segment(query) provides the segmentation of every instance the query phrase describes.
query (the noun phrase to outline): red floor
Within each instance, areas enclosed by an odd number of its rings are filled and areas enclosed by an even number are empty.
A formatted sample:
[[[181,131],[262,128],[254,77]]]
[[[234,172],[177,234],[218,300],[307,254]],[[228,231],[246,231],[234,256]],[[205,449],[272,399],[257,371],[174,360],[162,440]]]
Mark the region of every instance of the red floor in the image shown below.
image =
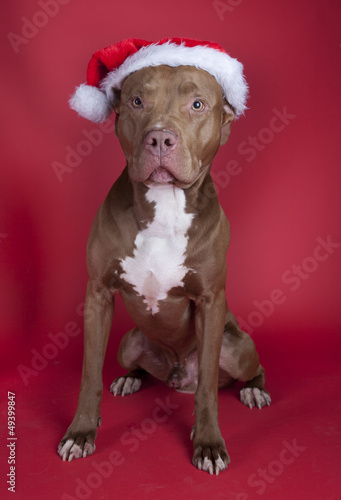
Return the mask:
[[[261,410],[245,408],[237,399],[238,386],[220,392],[220,425],[231,459],[230,467],[217,478],[196,470],[191,464],[191,444],[189,436],[193,420],[193,396],[176,393],[157,381],[147,381],[141,391],[131,396],[114,398],[110,393],[108,387],[113,377],[119,373],[113,353],[109,351],[104,371],[105,390],[102,407],[103,424],[97,439],[97,450],[93,456],[64,464],[56,453],[57,445],[73,415],[77,399],[81,359],[72,360],[81,345],[81,338],[75,338],[71,347],[61,353],[35,376],[29,376],[26,387],[15,369],[6,373],[2,383],[1,421],[2,429],[0,497],[22,499],[123,499],[214,498],[241,500],[262,498],[271,499],[339,499],[341,494],[340,467],[340,376],[338,339],[329,337],[330,343],[320,342],[316,336],[316,346],[296,345],[295,351],[289,352],[288,340],[276,335],[255,338],[267,375],[267,387],[273,398],[273,406]],[[6,441],[7,390],[16,394],[16,482],[15,495],[7,491],[4,475],[8,473]]]

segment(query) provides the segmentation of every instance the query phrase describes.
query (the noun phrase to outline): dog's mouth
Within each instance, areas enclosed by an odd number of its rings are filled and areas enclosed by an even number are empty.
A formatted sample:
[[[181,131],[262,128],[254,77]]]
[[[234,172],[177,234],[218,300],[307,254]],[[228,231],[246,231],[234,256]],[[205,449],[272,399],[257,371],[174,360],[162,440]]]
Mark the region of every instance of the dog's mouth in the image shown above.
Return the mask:
[[[176,179],[165,167],[159,166],[151,173],[148,179],[148,181],[159,183],[172,183],[176,181]]]

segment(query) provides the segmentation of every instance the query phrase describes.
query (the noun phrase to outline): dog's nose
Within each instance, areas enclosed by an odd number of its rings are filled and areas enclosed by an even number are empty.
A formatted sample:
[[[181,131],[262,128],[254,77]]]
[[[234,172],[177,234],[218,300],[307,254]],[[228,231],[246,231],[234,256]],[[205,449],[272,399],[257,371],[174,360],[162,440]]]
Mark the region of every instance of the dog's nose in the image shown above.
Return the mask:
[[[172,152],[176,146],[178,140],[177,136],[174,132],[167,130],[152,130],[146,134],[145,139],[145,147],[151,154],[156,155],[162,157],[166,156]]]

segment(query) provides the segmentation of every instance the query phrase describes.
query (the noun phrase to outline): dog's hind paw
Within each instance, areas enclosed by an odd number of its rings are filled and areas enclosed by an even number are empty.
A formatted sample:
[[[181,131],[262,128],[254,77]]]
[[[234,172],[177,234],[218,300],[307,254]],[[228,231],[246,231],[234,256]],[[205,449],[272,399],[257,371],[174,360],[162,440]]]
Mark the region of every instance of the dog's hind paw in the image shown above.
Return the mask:
[[[265,390],[261,390],[256,387],[247,387],[240,390],[240,398],[241,402],[250,408],[257,407],[260,409],[264,406],[270,406],[271,402],[271,398],[269,394]]]
[[[132,394],[138,391],[141,385],[141,379],[127,376],[129,377],[119,377],[115,379],[112,383],[110,387],[110,392],[112,392],[114,396],[120,395],[123,396]]]

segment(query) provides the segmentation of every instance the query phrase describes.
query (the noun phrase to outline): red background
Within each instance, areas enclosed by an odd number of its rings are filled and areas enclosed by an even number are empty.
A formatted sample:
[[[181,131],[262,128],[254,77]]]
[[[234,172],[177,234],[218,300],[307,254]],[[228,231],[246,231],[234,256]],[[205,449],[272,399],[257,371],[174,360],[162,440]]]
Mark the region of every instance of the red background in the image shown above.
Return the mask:
[[[237,1],[172,0],[170,4],[154,0],[124,2],[77,0],[16,1],[8,2],[1,15],[2,94],[0,259],[1,263],[1,391],[0,497],[10,498],[6,488],[7,460],[7,390],[16,393],[16,498],[156,498],[222,498],[242,500],[250,498],[340,498],[339,468],[340,295],[341,242],[339,87],[341,47],[340,29],[340,4],[337,0]],[[167,36],[184,36],[217,41],[244,64],[250,91],[247,114],[235,123],[227,145],[220,149],[213,166],[221,203],[231,223],[232,239],[228,255],[228,301],[231,309],[249,326],[265,367],[273,405],[261,411],[244,408],[237,400],[237,388],[220,393],[220,423],[232,461],[228,471],[213,479],[190,465],[191,445],[188,438],[193,420],[193,397],[179,394],[152,380],[133,397],[114,400],[107,389],[112,379],[121,372],[115,359],[119,340],[132,323],[118,300],[104,372],[103,427],[99,434],[95,456],[69,464],[61,462],[54,451],[75,412],[82,360],[82,324],[81,309],[87,278],[85,259],[86,242],[94,214],[125,163],[115,133],[106,131],[97,146],[80,145],[98,126],[80,118],[68,108],[67,101],[75,86],[85,81],[87,63],[94,51],[129,36],[154,40]],[[83,150],[79,164],[59,181],[52,167],[55,161],[66,165],[68,148]],[[163,423],[150,423],[158,398],[177,406]],[[106,478],[94,474],[96,465],[108,460],[113,449],[121,453],[123,464],[110,467]],[[132,425],[145,431],[135,451],[121,440],[124,432],[131,432]],[[67,346],[51,348],[51,334],[73,330]],[[296,443],[300,451],[285,453],[286,443]],[[329,252],[317,247],[329,238]],[[84,490],[76,490],[80,480],[89,486]],[[41,354],[39,371],[33,359]],[[274,117],[281,113],[287,116],[282,122]]]

